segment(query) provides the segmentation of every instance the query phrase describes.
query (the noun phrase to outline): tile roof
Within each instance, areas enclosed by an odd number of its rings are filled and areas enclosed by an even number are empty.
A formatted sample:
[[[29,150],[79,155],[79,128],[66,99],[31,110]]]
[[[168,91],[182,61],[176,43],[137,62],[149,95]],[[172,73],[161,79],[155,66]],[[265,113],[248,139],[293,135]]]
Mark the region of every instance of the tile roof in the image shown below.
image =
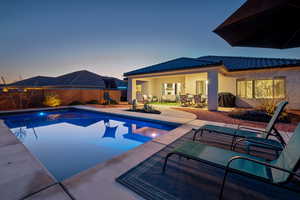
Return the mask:
[[[9,86],[22,87],[64,87],[69,88],[67,87],[78,88],[102,88],[100,89],[109,88],[115,88],[119,85],[122,80],[112,77],[101,76],[95,73],[87,71],[88,70],[82,70],[55,77],[38,76],[27,79],[9,84]],[[111,87],[111,86],[115,86],[116,87]]]
[[[188,69],[202,67],[217,66],[222,64],[230,71],[235,71],[253,69],[261,69],[268,68],[281,67],[300,66],[300,59],[292,59],[270,58],[244,57],[224,56],[204,56],[197,58],[187,58],[185,57],[172,60],[162,63],[139,69],[125,73],[124,72],[124,76],[136,75],[143,74],[168,71],[173,70]]]
[[[230,71],[246,70],[255,69],[273,68],[278,67],[300,66],[300,59],[293,59],[273,58],[269,58],[249,57],[244,57],[224,56],[204,56],[197,58],[197,59],[205,61],[218,62],[222,62],[226,68]]]
[[[55,78],[55,83],[54,85],[62,86],[79,87],[90,87],[105,88],[105,83],[102,76],[99,75],[88,71],[86,70],[80,70],[82,71],[78,71],[59,76]]]
[[[211,61],[206,61],[193,58],[182,57],[180,58],[174,59],[169,61],[157,64],[132,71],[125,73],[124,72],[124,76],[134,75],[141,74],[151,73],[158,72],[163,72],[173,70],[186,69],[202,67],[213,66],[214,66],[221,63],[217,62]]]
[[[9,84],[7,85],[12,86],[34,86],[36,87],[40,86],[44,86],[53,85],[55,82],[55,78],[51,77],[41,76],[37,76],[35,77],[34,77],[26,79]]]

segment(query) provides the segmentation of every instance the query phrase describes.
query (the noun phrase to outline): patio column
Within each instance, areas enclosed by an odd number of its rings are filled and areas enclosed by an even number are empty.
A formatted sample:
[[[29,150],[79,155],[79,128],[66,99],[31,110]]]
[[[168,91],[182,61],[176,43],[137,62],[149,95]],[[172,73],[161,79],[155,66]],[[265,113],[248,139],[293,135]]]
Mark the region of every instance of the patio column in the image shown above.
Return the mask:
[[[133,78],[128,78],[128,84],[127,95],[127,99],[130,104],[132,103],[135,98],[136,100],[136,80],[132,79]]]
[[[209,71],[208,74],[208,110],[213,111],[218,109],[218,72],[216,71]]]

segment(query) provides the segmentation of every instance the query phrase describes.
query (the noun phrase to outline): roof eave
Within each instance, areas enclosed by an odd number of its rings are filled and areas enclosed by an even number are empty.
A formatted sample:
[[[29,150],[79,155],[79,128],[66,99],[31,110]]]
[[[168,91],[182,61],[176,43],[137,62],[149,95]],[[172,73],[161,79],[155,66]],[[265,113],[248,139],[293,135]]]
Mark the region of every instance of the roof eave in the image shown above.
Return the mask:
[[[181,70],[186,70],[200,68],[204,68],[217,67],[224,64],[222,63],[224,62],[215,62],[217,63],[210,64],[199,66],[184,67],[179,69],[169,70],[171,69],[167,70],[162,70],[158,71],[158,70],[150,72],[142,73],[132,73],[128,72],[123,74],[124,77],[135,76],[140,75],[144,75],[163,72],[169,72],[167,71],[173,72]]]
[[[300,63],[296,63],[298,64],[288,64],[284,65],[270,66],[263,67],[257,68],[252,68],[236,69],[228,69],[227,68],[228,72],[232,72],[247,71],[253,71],[258,70],[271,69],[286,68],[292,67],[292,68],[296,67],[300,67]]]

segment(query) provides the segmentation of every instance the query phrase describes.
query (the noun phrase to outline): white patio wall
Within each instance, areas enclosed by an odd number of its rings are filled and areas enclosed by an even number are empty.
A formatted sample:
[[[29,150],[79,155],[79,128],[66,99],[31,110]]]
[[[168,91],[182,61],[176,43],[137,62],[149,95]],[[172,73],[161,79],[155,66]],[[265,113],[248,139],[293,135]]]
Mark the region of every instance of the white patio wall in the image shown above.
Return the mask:
[[[236,78],[223,75],[224,74],[219,73],[218,75],[219,79],[219,84],[218,82],[219,88],[218,86],[219,90],[218,92],[229,92],[233,94],[234,95],[236,95]]]
[[[202,73],[198,74],[190,74],[185,76],[185,93],[194,94],[196,94],[196,81],[205,80],[207,80],[207,73]]]

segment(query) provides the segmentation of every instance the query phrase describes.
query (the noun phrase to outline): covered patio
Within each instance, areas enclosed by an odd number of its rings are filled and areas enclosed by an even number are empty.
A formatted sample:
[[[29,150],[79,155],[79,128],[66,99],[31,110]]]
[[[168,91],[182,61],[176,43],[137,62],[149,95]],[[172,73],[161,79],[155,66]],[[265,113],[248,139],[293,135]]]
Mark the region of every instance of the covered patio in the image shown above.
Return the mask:
[[[227,77],[222,73],[220,69],[212,68],[213,69],[195,70],[189,70],[189,72],[171,72],[139,76],[128,78],[128,101],[131,102],[135,99],[141,103],[146,101],[163,102],[175,102],[182,103],[182,98],[187,97],[187,101],[191,101],[192,104],[197,104],[197,96],[200,98],[199,101],[210,110],[217,110],[218,106],[218,93],[223,92],[228,92],[235,94],[236,87],[235,86],[235,78]]]

